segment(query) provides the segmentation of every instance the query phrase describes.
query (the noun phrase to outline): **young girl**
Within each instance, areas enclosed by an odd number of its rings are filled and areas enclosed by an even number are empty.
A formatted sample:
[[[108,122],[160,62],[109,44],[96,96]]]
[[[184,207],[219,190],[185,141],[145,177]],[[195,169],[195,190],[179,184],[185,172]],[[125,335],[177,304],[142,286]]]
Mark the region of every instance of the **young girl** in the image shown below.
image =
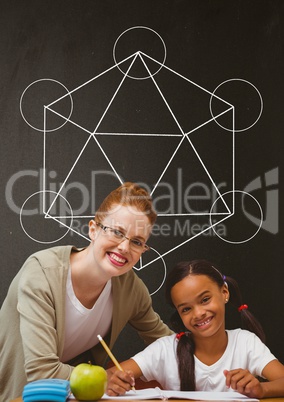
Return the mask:
[[[247,305],[242,302],[241,295],[236,281],[229,277],[224,277],[210,262],[203,260],[179,263],[169,274],[166,284],[166,295],[169,302],[176,310],[172,318],[172,325],[177,334],[162,338],[153,343],[143,351],[137,354],[133,358],[122,363],[124,372],[110,372],[107,394],[111,396],[123,394],[134,385],[134,379],[143,376],[147,381],[157,380],[164,389],[196,391],[225,391],[230,388],[250,397],[257,398],[284,396],[284,367],[272,354],[263,342],[264,334],[260,325],[250,312]],[[241,316],[243,329],[225,330],[225,305],[229,301],[237,308]],[[260,381],[259,376],[268,381]]]
[[[132,183],[126,183],[108,195],[99,208],[94,219],[90,221],[89,228],[90,245],[81,249],[71,246],[60,246],[40,251],[29,257],[14,279],[0,311],[0,401],[8,401],[21,395],[23,386],[28,382],[44,378],[54,378],[69,379],[74,366],[79,363],[91,361],[103,366],[107,356],[96,336],[101,333],[111,349],[124,326],[128,323],[134,327],[145,342],[149,344],[159,338],[172,333],[153,310],[151,298],[145,285],[132,270],[144,251],[148,250],[147,242],[156,217],[149,194],[141,187]]]

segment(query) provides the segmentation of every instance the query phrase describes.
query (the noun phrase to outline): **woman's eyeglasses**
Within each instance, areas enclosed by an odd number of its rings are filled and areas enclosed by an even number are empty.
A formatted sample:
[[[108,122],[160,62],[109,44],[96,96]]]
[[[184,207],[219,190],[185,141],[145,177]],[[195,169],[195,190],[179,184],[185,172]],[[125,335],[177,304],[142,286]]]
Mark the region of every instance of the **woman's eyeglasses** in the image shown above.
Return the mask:
[[[130,246],[134,251],[138,251],[140,252],[145,250],[149,250],[150,248],[147,244],[139,239],[135,238],[130,238],[124,235],[120,230],[106,226],[105,226],[98,222],[96,222],[96,225],[100,227],[105,233],[109,235],[110,240],[119,243],[125,240],[126,238],[129,242]]]

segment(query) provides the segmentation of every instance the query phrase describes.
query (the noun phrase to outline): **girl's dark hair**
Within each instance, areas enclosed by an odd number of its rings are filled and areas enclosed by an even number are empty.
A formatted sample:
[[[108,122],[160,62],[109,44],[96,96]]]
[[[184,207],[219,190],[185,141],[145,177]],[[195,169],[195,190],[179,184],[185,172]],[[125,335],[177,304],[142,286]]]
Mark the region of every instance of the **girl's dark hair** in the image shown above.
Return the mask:
[[[232,278],[227,276],[223,276],[219,270],[210,262],[206,260],[194,260],[189,262],[181,262],[177,264],[169,274],[166,281],[166,298],[169,304],[174,307],[171,297],[171,290],[173,286],[189,275],[206,275],[221,288],[226,283],[230,293],[229,301],[238,309],[243,303],[241,293],[237,282]],[[174,331],[178,333],[185,332],[185,335],[181,336],[178,341],[177,350],[178,365],[180,380],[180,389],[183,391],[195,391],[196,387],[195,380],[195,367],[194,360],[195,344],[190,332],[185,327],[177,311],[175,311],[171,318],[171,324]],[[241,327],[255,333],[265,343],[265,334],[259,322],[247,308],[240,309]]]

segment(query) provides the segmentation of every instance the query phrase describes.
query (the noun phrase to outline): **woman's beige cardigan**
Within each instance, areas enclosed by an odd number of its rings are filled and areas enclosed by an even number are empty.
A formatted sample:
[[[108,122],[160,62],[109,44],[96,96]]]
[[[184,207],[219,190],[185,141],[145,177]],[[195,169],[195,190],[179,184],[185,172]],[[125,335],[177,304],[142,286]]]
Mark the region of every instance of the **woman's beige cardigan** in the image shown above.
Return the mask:
[[[41,378],[55,378],[69,379],[73,366],[83,361],[91,360],[96,364],[104,366],[107,356],[100,343],[86,353],[66,364],[61,362],[64,343],[65,309],[66,282],[71,250],[78,250],[71,246],[60,246],[38,252],[29,257],[12,282],[5,300],[0,311],[0,402],[6,402],[21,395],[24,385],[28,382]],[[111,349],[119,334],[128,322],[137,331],[147,345],[160,337],[172,333],[152,309],[151,297],[146,287],[132,270],[121,276],[112,278],[113,306],[113,313],[111,329],[105,339]]]

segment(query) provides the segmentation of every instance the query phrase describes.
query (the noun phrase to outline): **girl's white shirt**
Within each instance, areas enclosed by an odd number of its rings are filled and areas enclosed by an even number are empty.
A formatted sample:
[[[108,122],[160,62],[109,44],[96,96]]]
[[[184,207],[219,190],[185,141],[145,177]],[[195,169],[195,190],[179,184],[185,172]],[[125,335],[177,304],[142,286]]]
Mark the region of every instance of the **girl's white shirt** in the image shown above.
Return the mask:
[[[74,357],[96,345],[99,342],[97,336],[99,333],[103,338],[108,332],[111,325],[113,309],[113,301],[111,289],[111,280],[108,281],[99,297],[93,307],[89,309],[83,306],[77,298],[73,289],[71,277],[71,270],[69,267],[66,288],[66,301],[65,324],[65,340],[62,361],[66,362]]]
[[[247,369],[254,375],[261,376],[262,371],[269,362],[276,359],[264,343],[253,333],[246,330],[238,329],[226,331],[228,335],[228,342],[226,350],[220,359],[212,365],[208,366],[195,357],[195,367],[196,391],[219,391],[223,392],[231,390],[226,387],[223,371],[240,368]],[[159,382],[163,389],[174,390],[180,390],[180,383],[178,371],[178,366],[176,354],[177,341],[175,333],[174,335],[163,337],[154,342],[141,352],[132,357],[139,366],[146,381],[155,380]]]

